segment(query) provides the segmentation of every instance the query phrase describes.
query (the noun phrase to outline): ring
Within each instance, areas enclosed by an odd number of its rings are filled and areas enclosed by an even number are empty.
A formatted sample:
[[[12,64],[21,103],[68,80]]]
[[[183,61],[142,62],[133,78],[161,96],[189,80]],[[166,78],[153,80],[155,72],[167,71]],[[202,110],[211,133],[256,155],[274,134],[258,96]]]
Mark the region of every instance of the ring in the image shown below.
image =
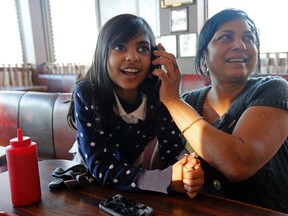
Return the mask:
[[[189,171],[192,171],[196,169],[192,167],[193,168],[188,168],[185,163],[184,167]]]

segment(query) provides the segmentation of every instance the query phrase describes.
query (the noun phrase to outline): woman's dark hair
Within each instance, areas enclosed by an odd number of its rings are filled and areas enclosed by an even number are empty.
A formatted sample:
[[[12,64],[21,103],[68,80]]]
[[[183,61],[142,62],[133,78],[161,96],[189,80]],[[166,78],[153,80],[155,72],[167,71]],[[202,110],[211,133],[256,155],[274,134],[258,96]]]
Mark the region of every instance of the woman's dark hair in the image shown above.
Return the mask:
[[[93,98],[92,102],[101,120],[113,113],[113,107],[116,107],[116,103],[113,91],[114,91],[114,84],[108,75],[107,63],[110,51],[118,44],[125,43],[141,35],[148,35],[152,51],[152,47],[156,46],[155,37],[151,28],[147,22],[143,18],[130,14],[122,14],[114,17],[107,21],[101,29],[99,33],[95,51],[92,63],[84,78],[77,82],[85,81],[87,87],[91,92]],[[148,101],[148,107],[151,100],[155,103],[159,101],[159,103],[155,106],[160,107],[158,79],[155,75],[150,78],[146,77],[140,88],[143,93],[147,95]],[[69,125],[76,129],[74,114],[74,107],[73,96],[72,98],[69,111],[67,118]],[[146,113],[146,119],[153,119],[152,117],[153,113]]]
[[[206,69],[207,69],[205,64],[204,63],[204,56],[207,51],[207,47],[212,38],[217,30],[224,24],[230,21],[237,19],[242,19],[246,21],[247,22],[256,38],[256,45],[258,52],[257,61],[257,65],[255,69],[255,73],[256,72],[260,71],[260,45],[259,34],[258,29],[252,19],[248,17],[248,16],[244,11],[236,9],[226,9],[219,12],[206,21],[199,35],[198,39],[197,48],[197,52],[195,60],[195,68],[197,73],[201,75],[207,75]]]

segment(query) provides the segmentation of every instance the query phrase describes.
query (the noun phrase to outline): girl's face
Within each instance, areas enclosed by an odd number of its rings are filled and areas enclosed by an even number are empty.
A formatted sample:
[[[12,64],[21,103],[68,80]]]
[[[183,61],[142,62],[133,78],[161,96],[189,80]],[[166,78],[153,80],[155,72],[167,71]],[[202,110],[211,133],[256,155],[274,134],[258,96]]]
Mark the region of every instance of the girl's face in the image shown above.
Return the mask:
[[[115,91],[119,96],[123,95],[128,92],[126,91],[138,93],[140,84],[142,83],[147,76],[151,63],[151,53],[150,46],[151,48],[149,37],[144,35],[140,36],[130,40],[126,43],[118,44],[110,50],[108,57],[107,65],[108,71],[109,76],[116,85]]]
[[[219,80],[222,79],[235,79],[246,77],[250,75],[254,71],[257,61],[257,50],[255,37],[251,30],[250,26],[242,19],[237,19],[231,21],[224,24],[217,30],[209,43],[207,48],[206,61],[210,74],[211,78],[213,77]]]

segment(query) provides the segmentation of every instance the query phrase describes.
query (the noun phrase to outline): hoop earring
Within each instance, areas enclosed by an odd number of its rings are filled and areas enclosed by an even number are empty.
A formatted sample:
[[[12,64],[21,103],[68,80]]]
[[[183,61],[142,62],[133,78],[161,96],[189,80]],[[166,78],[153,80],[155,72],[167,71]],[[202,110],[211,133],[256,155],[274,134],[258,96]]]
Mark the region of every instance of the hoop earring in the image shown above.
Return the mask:
[[[209,70],[205,61],[203,64],[204,70],[205,68],[205,73],[203,73],[207,76],[210,76]]]
[[[210,75],[208,67],[206,67],[206,71],[205,71],[207,76],[211,76]]]

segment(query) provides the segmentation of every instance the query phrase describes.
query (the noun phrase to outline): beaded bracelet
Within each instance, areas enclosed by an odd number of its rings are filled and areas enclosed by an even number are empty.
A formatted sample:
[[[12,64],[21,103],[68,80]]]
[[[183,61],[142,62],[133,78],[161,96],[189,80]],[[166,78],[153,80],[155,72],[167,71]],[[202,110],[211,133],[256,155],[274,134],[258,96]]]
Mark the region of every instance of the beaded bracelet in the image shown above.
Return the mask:
[[[186,130],[187,130],[193,125],[199,121],[205,118],[203,117],[201,117],[197,119],[190,124],[184,129],[183,130],[181,133],[182,133],[182,136]]]

